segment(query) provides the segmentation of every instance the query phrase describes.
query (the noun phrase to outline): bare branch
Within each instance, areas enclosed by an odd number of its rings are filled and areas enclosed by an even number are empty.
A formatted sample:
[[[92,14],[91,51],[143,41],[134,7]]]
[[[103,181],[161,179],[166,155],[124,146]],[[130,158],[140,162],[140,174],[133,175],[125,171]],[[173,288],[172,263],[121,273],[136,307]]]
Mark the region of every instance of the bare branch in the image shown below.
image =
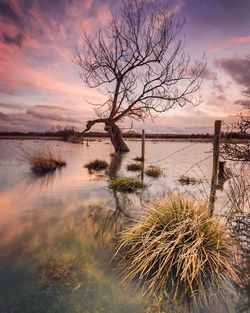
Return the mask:
[[[201,85],[206,63],[205,56],[201,61],[191,64],[189,55],[185,54],[182,39],[180,35],[185,21],[177,21],[170,9],[156,8],[152,3],[141,0],[124,0],[119,14],[114,14],[111,23],[92,36],[84,32],[82,36],[82,50],[76,54],[76,63],[81,67],[81,78],[89,87],[94,88],[102,86],[107,92],[107,100],[96,110],[98,117],[103,117],[106,124],[108,119],[113,122],[117,122],[127,117],[132,120],[143,120],[148,117],[154,118],[158,113],[164,112],[178,105],[182,107],[188,103],[195,105],[199,104],[201,97],[194,97]]]

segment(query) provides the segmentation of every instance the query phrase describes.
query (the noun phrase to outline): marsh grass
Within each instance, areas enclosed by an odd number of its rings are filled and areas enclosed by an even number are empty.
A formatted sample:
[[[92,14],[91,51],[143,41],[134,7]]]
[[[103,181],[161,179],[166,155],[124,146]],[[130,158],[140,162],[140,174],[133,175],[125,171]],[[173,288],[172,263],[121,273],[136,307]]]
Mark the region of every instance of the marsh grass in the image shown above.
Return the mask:
[[[162,171],[160,167],[158,166],[151,165],[150,167],[149,165],[145,171],[145,174],[148,176],[156,178],[161,176],[162,175]]]
[[[45,174],[54,172],[57,168],[62,168],[60,167],[66,166],[66,162],[61,156],[58,152],[53,151],[50,147],[41,147],[31,152],[23,151],[23,155],[24,159],[30,166],[32,172],[37,175],[43,175]]]
[[[183,185],[188,185],[192,184],[190,185],[201,184],[203,182],[202,179],[194,177],[183,175],[179,177],[178,181]]]
[[[109,188],[119,192],[128,193],[132,193],[139,189],[143,188],[145,186],[144,183],[134,178],[130,177],[126,177],[120,176],[121,177],[117,177],[110,181],[109,186]]]
[[[154,202],[137,222],[121,233],[117,254],[120,258],[121,272],[125,283],[129,284],[133,283],[142,288],[143,292],[150,295],[167,293],[171,302],[200,305],[208,303],[212,291],[220,295],[223,289],[224,283],[238,283],[238,277],[234,268],[234,250],[226,228],[219,220],[210,216],[207,204],[196,204],[192,201],[181,196],[176,196],[160,201]]]
[[[144,168],[143,167],[142,163],[134,162],[129,164],[128,164],[126,168],[128,171],[140,171]]]
[[[143,162],[143,157],[140,157],[138,156],[133,159],[133,160],[137,162]]]
[[[96,159],[83,166],[85,167],[90,171],[99,171],[107,169],[109,165],[105,160],[97,159]]]
[[[73,134],[75,135],[72,135],[66,138],[66,141],[70,143],[81,144],[83,143],[84,139],[85,138],[79,135]]]

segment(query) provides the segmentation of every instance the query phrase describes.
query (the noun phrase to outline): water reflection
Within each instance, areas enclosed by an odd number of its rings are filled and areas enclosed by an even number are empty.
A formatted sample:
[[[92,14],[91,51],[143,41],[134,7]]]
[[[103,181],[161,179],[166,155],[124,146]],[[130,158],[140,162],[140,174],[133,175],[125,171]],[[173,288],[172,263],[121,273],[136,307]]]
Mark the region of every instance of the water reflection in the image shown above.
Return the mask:
[[[117,177],[118,173],[121,168],[122,162],[124,158],[127,155],[124,153],[113,153],[110,155],[111,159],[109,169],[109,175],[110,179],[113,179]]]
[[[12,147],[19,144],[19,142],[0,143],[2,153],[0,159],[0,300],[0,312],[6,313],[15,312],[56,312],[74,312],[136,313],[145,312],[145,307],[140,298],[140,293],[126,289],[121,284],[114,264],[110,265],[114,250],[114,239],[128,221],[139,216],[146,203],[156,197],[161,197],[169,191],[177,190],[193,193],[193,186],[182,187],[178,183],[178,177],[195,162],[203,158],[210,144],[201,144],[194,146],[192,151],[177,155],[160,164],[166,175],[154,180],[144,176],[144,181],[147,187],[143,192],[126,195],[107,189],[108,181],[120,175],[135,176],[139,174],[128,174],[126,166],[140,151],[140,142],[130,142],[131,153],[110,155],[112,147],[104,142],[92,142],[89,147],[58,142],[63,156],[69,165],[61,171],[44,177],[27,177],[27,168],[12,152]],[[151,142],[147,142],[147,158],[148,162],[163,158],[165,154],[179,149],[184,143],[173,143],[157,142],[157,146]],[[83,165],[96,158],[100,158],[111,162],[109,171],[90,175]],[[208,159],[202,166],[203,175],[210,180],[211,163]],[[26,150],[41,143],[29,141],[22,143]],[[197,199],[202,193],[196,190]],[[222,313],[225,309],[215,311]]]
[[[52,212],[47,211],[44,219],[39,213],[28,217],[24,214],[20,219],[20,224],[28,221],[30,226],[26,228],[18,239],[9,243],[5,248],[11,251],[1,264],[1,276],[0,287],[1,295],[0,312],[7,312],[136,312],[140,312],[139,300],[134,297],[132,301],[130,291],[126,290],[120,293],[119,279],[108,266],[111,255],[111,249],[107,240],[105,245],[100,245],[95,236],[100,234],[99,223],[104,221],[96,218],[104,213],[98,206],[94,215],[91,207],[92,216],[83,208],[79,208],[74,214],[64,211],[56,215]],[[104,226],[106,239],[113,237],[114,224],[110,223]],[[110,217],[108,210],[104,215]],[[98,229],[97,233],[92,230]],[[19,290],[24,290],[20,294]]]
[[[128,208],[130,207],[132,203],[127,194],[121,194],[114,190],[109,190],[113,197],[115,204],[115,208],[106,208],[99,204],[95,205],[90,204],[87,218],[91,221],[91,225],[90,229],[97,240],[101,240],[101,242],[108,242],[117,234],[122,230],[123,225],[126,220],[131,219],[131,215]],[[116,178],[121,168],[122,161],[125,153],[115,153],[111,155],[111,159],[109,168],[107,173],[110,179]]]
[[[89,225],[89,230],[97,241],[102,243],[109,243],[112,238],[113,238],[121,231],[126,220],[130,218],[129,212],[126,212],[126,207],[119,205],[114,209],[110,209],[103,207],[99,205],[90,205],[88,214],[87,219],[91,221]],[[117,196],[117,201],[119,202],[121,201]],[[127,196],[123,196],[123,198],[125,197]]]
[[[58,176],[63,174],[57,173],[57,175],[48,175],[41,177],[30,177],[22,182],[22,186],[29,186],[30,195],[20,201],[15,207],[24,207],[29,204],[23,211],[16,211],[15,220],[10,219],[11,225],[0,227],[3,233],[10,227],[15,230],[15,235],[1,240],[1,256],[0,265],[1,271],[0,292],[1,296],[0,307],[0,312],[115,312],[143,312],[143,306],[139,300],[139,296],[133,295],[122,287],[115,272],[109,265],[112,254],[112,239],[121,229],[124,218],[128,218],[129,214],[126,210],[129,201],[125,195],[114,194],[114,202],[111,208],[105,207],[105,201],[100,205],[87,204],[86,199],[82,189],[79,198],[72,201],[72,193],[65,198],[60,192],[60,199],[55,193],[54,187],[58,188]],[[114,162],[114,171],[108,175],[116,175],[121,163]],[[15,195],[17,186],[6,195],[6,200]],[[7,210],[11,208],[13,202],[2,202]],[[42,194],[36,194],[36,188],[40,190]],[[92,194],[91,203],[96,203]],[[75,208],[71,210],[72,202]]]
[[[29,174],[25,175],[25,182],[27,186],[27,188],[34,189],[32,188],[37,188],[41,190],[45,190],[53,187],[53,184],[56,177],[62,178],[62,168],[58,168],[54,171],[41,174],[27,173]]]

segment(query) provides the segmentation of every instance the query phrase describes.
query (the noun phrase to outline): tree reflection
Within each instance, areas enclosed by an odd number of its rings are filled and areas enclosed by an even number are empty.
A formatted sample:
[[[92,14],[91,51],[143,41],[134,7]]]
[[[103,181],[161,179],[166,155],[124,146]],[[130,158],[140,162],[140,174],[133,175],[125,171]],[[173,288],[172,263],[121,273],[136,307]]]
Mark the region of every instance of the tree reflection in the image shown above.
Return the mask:
[[[95,239],[99,240],[103,243],[107,243],[119,233],[122,229],[125,222],[131,218],[127,208],[130,206],[131,202],[127,194],[120,194],[116,191],[112,190],[113,199],[115,204],[114,208],[108,208],[103,206],[99,204],[93,205],[89,205],[89,210],[87,218],[92,225],[90,227]],[[111,155],[111,159],[109,168],[108,172],[109,179],[113,179],[117,177],[123,161],[124,153],[115,153]]]

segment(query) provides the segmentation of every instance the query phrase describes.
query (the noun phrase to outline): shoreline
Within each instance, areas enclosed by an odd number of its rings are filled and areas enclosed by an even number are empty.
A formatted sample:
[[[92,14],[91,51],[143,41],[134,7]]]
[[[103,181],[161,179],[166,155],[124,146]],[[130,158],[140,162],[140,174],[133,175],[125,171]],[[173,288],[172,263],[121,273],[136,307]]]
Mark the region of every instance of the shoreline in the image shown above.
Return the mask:
[[[65,140],[60,136],[43,136],[37,135],[39,136],[31,135],[0,135],[0,140],[40,140],[49,141],[54,140],[67,142],[71,143],[71,141],[67,141]],[[208,143],[213,141],[213,138],[181,138],[177,136],[176,137],[168,138],[163,138],[159,136],[151,136],[145,139],[148,141],[158,141],[179,142],[203,142]],[[226,139],[222,138],[221,141],[224,142],[239,144],[245,144],[250,143],[250,139],[235,139],[237,138],[230,139]],[[82,137],[82,141],[87,141],[87,138],[90,142],[93,141],[105,139],[108,139],[108,137],[90,136]],[[141,139],[137,137],[126,137],[125,135],[124,139],[130,141],[141,141]]]

